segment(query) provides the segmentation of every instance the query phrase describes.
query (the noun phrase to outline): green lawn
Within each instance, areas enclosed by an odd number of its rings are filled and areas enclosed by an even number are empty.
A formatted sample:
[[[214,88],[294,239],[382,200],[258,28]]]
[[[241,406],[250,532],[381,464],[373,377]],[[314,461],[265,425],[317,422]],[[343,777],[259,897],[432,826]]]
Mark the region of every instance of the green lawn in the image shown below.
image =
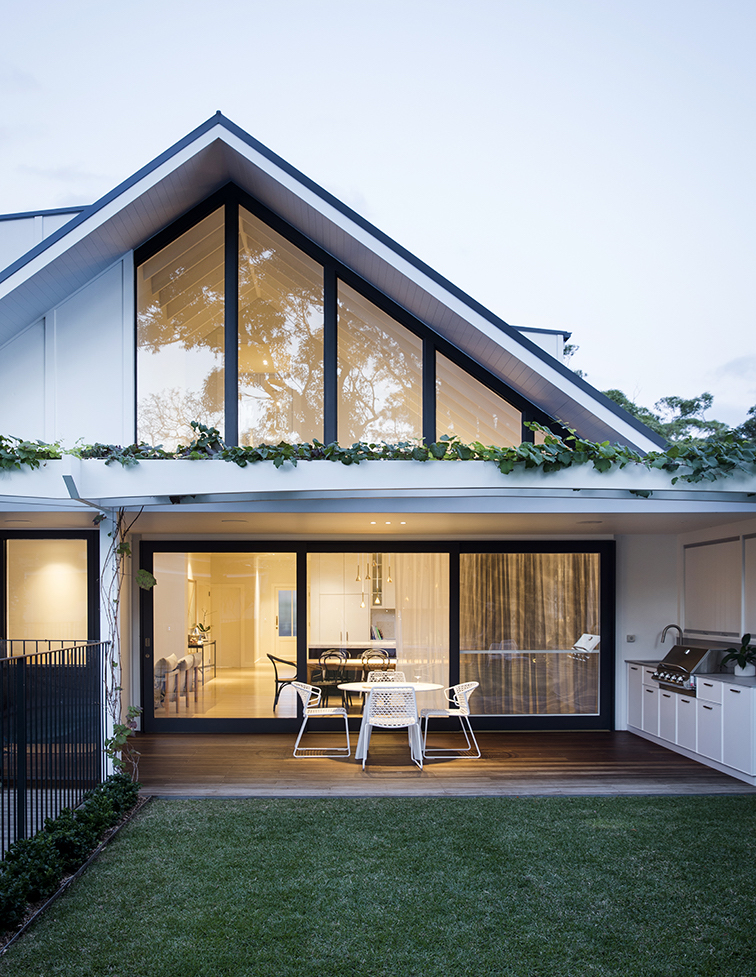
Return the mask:
[[[236,977],[240,975],[365,975],[579,977],[593,975],[686,977],[756,975],[756,796],[715,797],[226,800],[154,801],[126,828],[71,890],[0,961],[0,972],[16,976],[113,975],[117,977]]]

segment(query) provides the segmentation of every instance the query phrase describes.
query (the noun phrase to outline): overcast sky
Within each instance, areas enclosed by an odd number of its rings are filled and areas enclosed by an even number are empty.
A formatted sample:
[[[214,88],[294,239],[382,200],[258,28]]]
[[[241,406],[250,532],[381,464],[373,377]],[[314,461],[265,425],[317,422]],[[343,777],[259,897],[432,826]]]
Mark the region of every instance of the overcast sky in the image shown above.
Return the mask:
[[[715,396],[713,416],[737,424],[756,400],[755,160],[756,0],[216,0],[209,2],[155,0],[29,0],[4,6],[0,60],[0,214],[90,203],[219,110],[510,323],[571,331],[580,349],[572,361],[599,390],[617,386],[646,407],[665,395],[693,396],[709,389]]]

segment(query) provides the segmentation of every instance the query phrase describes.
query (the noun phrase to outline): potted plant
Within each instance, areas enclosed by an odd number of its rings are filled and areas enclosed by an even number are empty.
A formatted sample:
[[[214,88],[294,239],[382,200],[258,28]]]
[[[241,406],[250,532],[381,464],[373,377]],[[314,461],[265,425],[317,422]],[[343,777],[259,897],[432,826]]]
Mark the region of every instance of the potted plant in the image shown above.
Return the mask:
[[[722,660],[722,665],[728,664],[731,660],[735,662],[734,674],[737,676],[747,677],[756,675],[756,645],[750,645],[752,634],[743,634],[741,641],[741,645],[739,649],[731,648],[727,649],[726,653]]]

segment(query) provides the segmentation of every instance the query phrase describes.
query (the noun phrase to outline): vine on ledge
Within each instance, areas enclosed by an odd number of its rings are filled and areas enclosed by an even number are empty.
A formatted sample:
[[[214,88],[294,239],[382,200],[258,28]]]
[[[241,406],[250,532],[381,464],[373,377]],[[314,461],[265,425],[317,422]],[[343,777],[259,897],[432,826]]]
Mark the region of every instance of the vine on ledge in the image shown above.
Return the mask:
[[[124,446],[95,443],[69,452],[83,459],[99,459],[129,467],[143,460],[186,459],[190,460],[221,459],[242,467],[268,460],[277,468],[287,463],[324,460],[350,465],[373,460],[454,461],[483,461],[492,463],[505,475],[519,470],[538,469],[548,473],[588,464],[601,473],[633,463],[651,470],[663,470],[672,476],[671,483],[712,481],[739,473],[756,475],[756,443],[742,439],[732,432],[704,439],[689,439],[672,444],[665,450],[642,454],[634,449],[607,441],[598,443],[581,438],[573,431],[563,438],[535,423],[527,426],[543,435],[543,443],[523,443],[514,447],[486,446],[477,441],[467,445],[455,437],[444,436],[431,444],[409,442],[387,443],[361,442],[345,447],[333,442],[263,444],[258,446],[227,446],[216,428],[192,420],[193,440],[172,452],[143,443]],[[24,464],[36,469],[43,460],[60,458],[65,451],[58,446],[0,436],[0,469],[20,469]]]

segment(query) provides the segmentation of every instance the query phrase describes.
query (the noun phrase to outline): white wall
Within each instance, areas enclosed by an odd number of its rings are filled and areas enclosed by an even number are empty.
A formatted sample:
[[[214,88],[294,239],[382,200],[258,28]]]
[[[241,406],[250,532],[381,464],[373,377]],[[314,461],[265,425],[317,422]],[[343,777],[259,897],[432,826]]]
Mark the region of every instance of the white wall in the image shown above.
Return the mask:
[[[0,349],[0,433],[36,440],[59,441],[69,447],[78,441],[129,444],[134,440],[134,338],[133,263],[130,253]]]
[[[75,217],[79,211],[59,213],[31,215],[0,220],[0,270],[4,269],[52,233]]]
[[[615,728],[626,729],[626,667],[624,663],[629,659],[657,659],[663,656],[660,633],[667,624],[680,622],[680,585],[678,579],[678,538],[673,535],[628,535],[617,537],[617,604],[616,633]],[[636,635],[633,643],[627,641],[627,635]],[[667,639],[667,650],[672,646],[671,635]]]

